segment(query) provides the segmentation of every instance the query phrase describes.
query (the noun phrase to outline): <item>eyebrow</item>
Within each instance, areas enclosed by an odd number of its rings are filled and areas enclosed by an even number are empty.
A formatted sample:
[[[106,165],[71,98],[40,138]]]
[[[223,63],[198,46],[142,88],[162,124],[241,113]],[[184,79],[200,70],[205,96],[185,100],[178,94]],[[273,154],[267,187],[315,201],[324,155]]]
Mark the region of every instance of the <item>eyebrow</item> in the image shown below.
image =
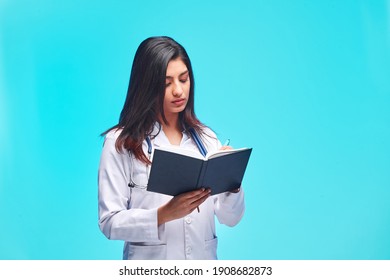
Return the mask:
[[[182,76],[189,73],[189,71],[187,70],[185,71],[180,74],[179,75],[180,78]],[[166,76],[166,79],[171,79],[174,77],[168,76]]]

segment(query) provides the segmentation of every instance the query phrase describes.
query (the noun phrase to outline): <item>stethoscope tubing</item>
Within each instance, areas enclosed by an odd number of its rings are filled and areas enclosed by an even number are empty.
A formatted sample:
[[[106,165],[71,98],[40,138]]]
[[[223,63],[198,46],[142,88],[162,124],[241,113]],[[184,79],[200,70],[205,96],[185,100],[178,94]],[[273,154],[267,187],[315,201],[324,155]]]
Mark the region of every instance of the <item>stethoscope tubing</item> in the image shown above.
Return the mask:
[[[198,134],[195,130],[194,128],[190,128],[189,131],[197,146],[201,154],[202,154],[205,158],[207,154],[207,150],[204,146]]]

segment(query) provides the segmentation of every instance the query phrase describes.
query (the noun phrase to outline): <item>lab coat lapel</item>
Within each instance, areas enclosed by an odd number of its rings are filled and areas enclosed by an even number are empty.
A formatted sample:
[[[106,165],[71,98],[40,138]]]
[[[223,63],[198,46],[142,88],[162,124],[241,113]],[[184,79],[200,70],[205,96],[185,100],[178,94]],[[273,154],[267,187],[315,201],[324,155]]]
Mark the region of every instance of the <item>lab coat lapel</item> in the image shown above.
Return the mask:
[[[155,123],[153,130],[152,135],[157,135],[154,137],[152,137],[152,144],[153,148],[156,147],[171,146],[171,145],[167,137],[162,129],[160,124],[159,123]],[[188,141],[191,141],[191,139],[188,135],[188,134],[183,131],[183,138],[181,142],[181,146],[182,145]]]
[[[170,145],[168,138],[167,138],[162,129],[161,125],[157,122],[156,122],[153,129],[152,135],[156,135],[154,136],[152,136],[152,144],[153,148],[158,147],[160,147]]]

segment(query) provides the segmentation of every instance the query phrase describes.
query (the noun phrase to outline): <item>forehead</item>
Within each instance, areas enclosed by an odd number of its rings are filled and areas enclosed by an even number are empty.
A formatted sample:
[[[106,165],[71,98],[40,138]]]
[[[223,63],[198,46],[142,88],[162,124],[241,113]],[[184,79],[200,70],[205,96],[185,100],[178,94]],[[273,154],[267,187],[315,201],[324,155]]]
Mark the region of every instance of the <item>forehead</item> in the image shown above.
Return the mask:
[[[173,77],[181,74],[187,71],[188,70],[181,58],[180,58],[173,60],[169,61],[167,68],[166,75],[167,76]]]

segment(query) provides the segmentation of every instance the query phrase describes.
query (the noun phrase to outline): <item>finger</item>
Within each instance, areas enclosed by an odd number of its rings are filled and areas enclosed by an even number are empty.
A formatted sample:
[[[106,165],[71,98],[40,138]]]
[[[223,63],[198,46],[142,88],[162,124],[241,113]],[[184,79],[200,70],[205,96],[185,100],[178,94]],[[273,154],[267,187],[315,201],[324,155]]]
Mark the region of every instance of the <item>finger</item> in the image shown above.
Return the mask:
[[[194,207],[196,208],[196,206],[200,204],[209,196],[210,190],[208,189],[203,188],[200,190],[192,191],[187,193],[181,194],[175,197],[171,200],[171,204],[173,208],[179,207],[184,210],[192,212]]]
[[[198,190],[191,191],[178,195],[178,197],[181,197],[186,199],[191,198],[195,196],[203,194],[203,193],[206,189],[204,188],[200,188],[202,189],[196,189]]]
[[[203,192],[202,192],[198,194],[193,196],[194,197],[189,198],[189,201],[191,201],[191,203],[196,202],[196,201],[201,199],[203,198],[207,198],[209,195],[211,191],[210,189],[204,189]]]
[[[202,203],[210,197],[210,193],[207,193],[207,194],[201,197],[196,200],[194,200],[191,204],[190,203],[191,207],[195,208],[202,204]]]
[[[231,150],[234,148],[231,146],[223,146],[219,149],[222,150]]]
[[[188,192],[180,195],[182,200],[185,200],[190,202],[191,203],[196,200],[206,195],[210,192],[209,189],[203,188],[200,189],[195,191]]]

